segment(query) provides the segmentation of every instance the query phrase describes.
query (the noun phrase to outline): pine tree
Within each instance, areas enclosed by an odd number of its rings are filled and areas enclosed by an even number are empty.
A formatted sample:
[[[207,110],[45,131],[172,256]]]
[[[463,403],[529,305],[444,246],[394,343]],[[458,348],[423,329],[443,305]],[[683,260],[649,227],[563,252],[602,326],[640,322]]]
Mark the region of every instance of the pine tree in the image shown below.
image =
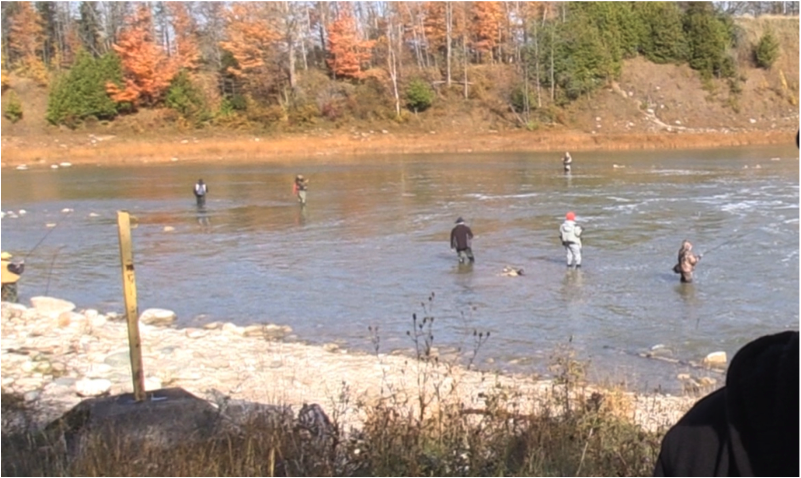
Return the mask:
[[[328,34],[328,49],[330,57],[327,61],[329,67],[335,78],[343,78],[360,79],[365,77],[361,66],[371,58],[371,52],[374,42],[360,39],[356,29],[356,22],[348,7],[341,11],[338,19],[331,24]]]
[[[177,63],[174,59],[170,59],[160,47],[156,45],[152,35],[152,16],[147,4],[141,4],[138,9],[134,18],[130,19],[130,27],[120,34],[118,42],[112,46],[120,57],[125,77],[125,86],[122,90],[117,84],[110,82],[106,85],[108,92],[115,101],[122,103],[129,103],[135,107],[140,106],[151,106],[159,103],[178,70]]]
[[[754,50],[754,59],[758,67],[765,69],[769,69],[779,56],[779,49],[780,47],[778,42],[770,29],[768,29],[762,36],[759,41]]]
[[[122,84],[122,67],[119,59],[114,53],[108,53],[100,58],[95,58],[85,50],[81,50],[77,55],[76,60],[68,74],[60,78],[50,93],[46,118],[51,124],[66,124],[73,127],[77,122],[90,117],[101,119],[111,119],[117,115],[118,107],[117,103],[111,99],[106,91],[106,83]]]

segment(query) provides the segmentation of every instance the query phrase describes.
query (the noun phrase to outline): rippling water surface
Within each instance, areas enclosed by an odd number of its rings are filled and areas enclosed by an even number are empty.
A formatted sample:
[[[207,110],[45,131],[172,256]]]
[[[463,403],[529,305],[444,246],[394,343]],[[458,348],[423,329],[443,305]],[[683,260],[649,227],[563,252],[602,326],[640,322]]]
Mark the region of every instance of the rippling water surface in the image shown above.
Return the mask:
[[[651,387],[673,388],[685,367],[631,356],[660,344],[681,361],[697,360],[715,349],[732,353],[757,335],[799,326],[799,175],[797,150],[790,147],[728,150],[574,154],[574,171],[569,177],[561,173],[559,155],[523,154],[428,155],[365,157],[353,162],[312,159],[285,164],[176,163],[127,167],[76,166],[55,170],[2,171],[2,247],[20,257],[50,233],[29,257],[20,288],[22,301],[44,293],[74,301],[78,307],[123,312],[115,211],[126,208],[139,220],[133,236],[140,310],[158,306],[175,310],[183,327],[218,320],[244,324],[266,321],[291,325],[300,339],[313,343],[338,342],[349,348],[372,350],[367,326],[378,326],[382,352],[412,347],[407,335],[413,313],[423,314],[423,301],[435,318],[435,347],[472,349],[474,329],[491,332],[491,338],[478,352],[484,367],[543,372],[552,348],[571,339],[581,357],[591,360],[596,376]],[[568,272],[556,231],[568,209],[575,211],[584,230],[584,268]],[[463,216],[475,232],[476,265],[470,270],[459,269],[447,241],[456,216]],[[683,238],[693,241],[696,252],[708,252],[698,267],[694,284],[681,286],[671,268]],[[297,172],[311,178],[307,207],[301,209],[291,195],[291,180]],[[191,191],[200,176],[210,185],[207,209],[198,212]],[[523,278],[498,275],[506,264],[525,269]]]

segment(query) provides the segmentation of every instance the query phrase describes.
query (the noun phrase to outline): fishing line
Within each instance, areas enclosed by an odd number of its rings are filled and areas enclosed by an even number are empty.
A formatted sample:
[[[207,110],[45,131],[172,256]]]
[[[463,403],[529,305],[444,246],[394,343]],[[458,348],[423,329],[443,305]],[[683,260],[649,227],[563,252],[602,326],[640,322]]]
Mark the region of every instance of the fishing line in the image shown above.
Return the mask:
[[[53,271],[54,264],[61,250],[65,246],[60,246],[56,251],[53,256],[48,273],[48,276],[46,286],[45,296],[47,296],[49,291],[49,287],[52,274],[52,269]]]
[[[44,241],[54,230],[56,230],[61,223],[61,221],[59,221],[51,228],[23,258],[23,261],[27,259]],[[72,211],[68,211],[67,216],[69,216]]]

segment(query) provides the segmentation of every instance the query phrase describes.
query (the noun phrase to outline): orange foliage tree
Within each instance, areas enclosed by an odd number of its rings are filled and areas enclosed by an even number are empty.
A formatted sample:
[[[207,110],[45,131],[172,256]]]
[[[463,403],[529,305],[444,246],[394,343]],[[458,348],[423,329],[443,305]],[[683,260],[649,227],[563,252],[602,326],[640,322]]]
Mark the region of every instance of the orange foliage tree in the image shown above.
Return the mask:
[[[45,35],[43,22],[40,15],[34,8],[30,2],[21,2],[18,10],[12,19],[9,38],[9,47],[10,51],[18,61],[19,71],[35,80],[42,85],[47,85],[47,74],[45,66],[40,56],[44,46]]]
[[[169,58],[162,48],[155,44],[152,34],[152,17],[150,9],[147,4],[141,4],[134,17],[129,20],[130,27],[122,32],[117,43],[112,46],[121,59],[124,75],[125,85],[124,89],[120,89],[115,83],[106,84],[106,90],[116,102],[128,102],[135,106],[153,106],[160,101],[178,70],[178,62],[173,58]]]
[[[191,72],[197,70],[200,57],[200,50],[198,44],[196,23],[187,10],[187,4],[183,2],[167,2],[167,7],[172,18],[172,23],[175,33],[175,37],[176,49],[175,54],[177,63],[179,68],[185,69]]]
[[[274,69],[276,62],[275,42],[280,39],[280,35],[273,29],[269,27],[273,20],[270,14],[270,5],[262,2],[233,3],[227,16],[228,20],[226,32],[227,40],[220,43],[222,48],[230,52],[236,61],[236,65],[227,67],[227,71],[243,80],[251,92],[263,94],[270,88],[270,84],[276,81],[277,74]]]
[[[473,20],[472,24],[473,42],[473,47],[482,55],[488,52],[491,60],[493,57],[493,51],[497,46],[500,40],[500,28],[503,15],[500,2],[474,2],[472,9]]]
[[[361,66],[371,58],[371,50],[375,42],[361,39],[356,28],[356,22],[347,4],[340,12],[339,17],[331,25],[328,32],[328,50],[330,57],[326,61],[335,78],[345,78],[360,79],[365,76]]]

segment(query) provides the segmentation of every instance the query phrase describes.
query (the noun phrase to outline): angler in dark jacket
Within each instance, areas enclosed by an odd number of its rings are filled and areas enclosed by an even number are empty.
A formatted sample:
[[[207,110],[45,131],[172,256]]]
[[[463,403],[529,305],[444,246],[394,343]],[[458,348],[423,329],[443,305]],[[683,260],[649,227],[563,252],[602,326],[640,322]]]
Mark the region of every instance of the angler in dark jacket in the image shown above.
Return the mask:
[[[662,441],[661,451],[654,472],[654,476],[799,476],[799,333],[795,330],[761,337],[747,344],[737,352],[728,369],[725,386],[702,399],[672,427]]]
[[[459,217],[456,221],[456,225],[452,230],[450,240],[451,248],[456,250],[460,263],[465,263],[466,260],[474,264],[474,258],[471,247],[472,244],[473,234],[471,230],[464,222],[463,218]]]
[[[205,198],[208,191],[208,186],[204,183],[203,179],[199,179],[195,186],[193,191],[196,198],[198,208],[205,205]]]

